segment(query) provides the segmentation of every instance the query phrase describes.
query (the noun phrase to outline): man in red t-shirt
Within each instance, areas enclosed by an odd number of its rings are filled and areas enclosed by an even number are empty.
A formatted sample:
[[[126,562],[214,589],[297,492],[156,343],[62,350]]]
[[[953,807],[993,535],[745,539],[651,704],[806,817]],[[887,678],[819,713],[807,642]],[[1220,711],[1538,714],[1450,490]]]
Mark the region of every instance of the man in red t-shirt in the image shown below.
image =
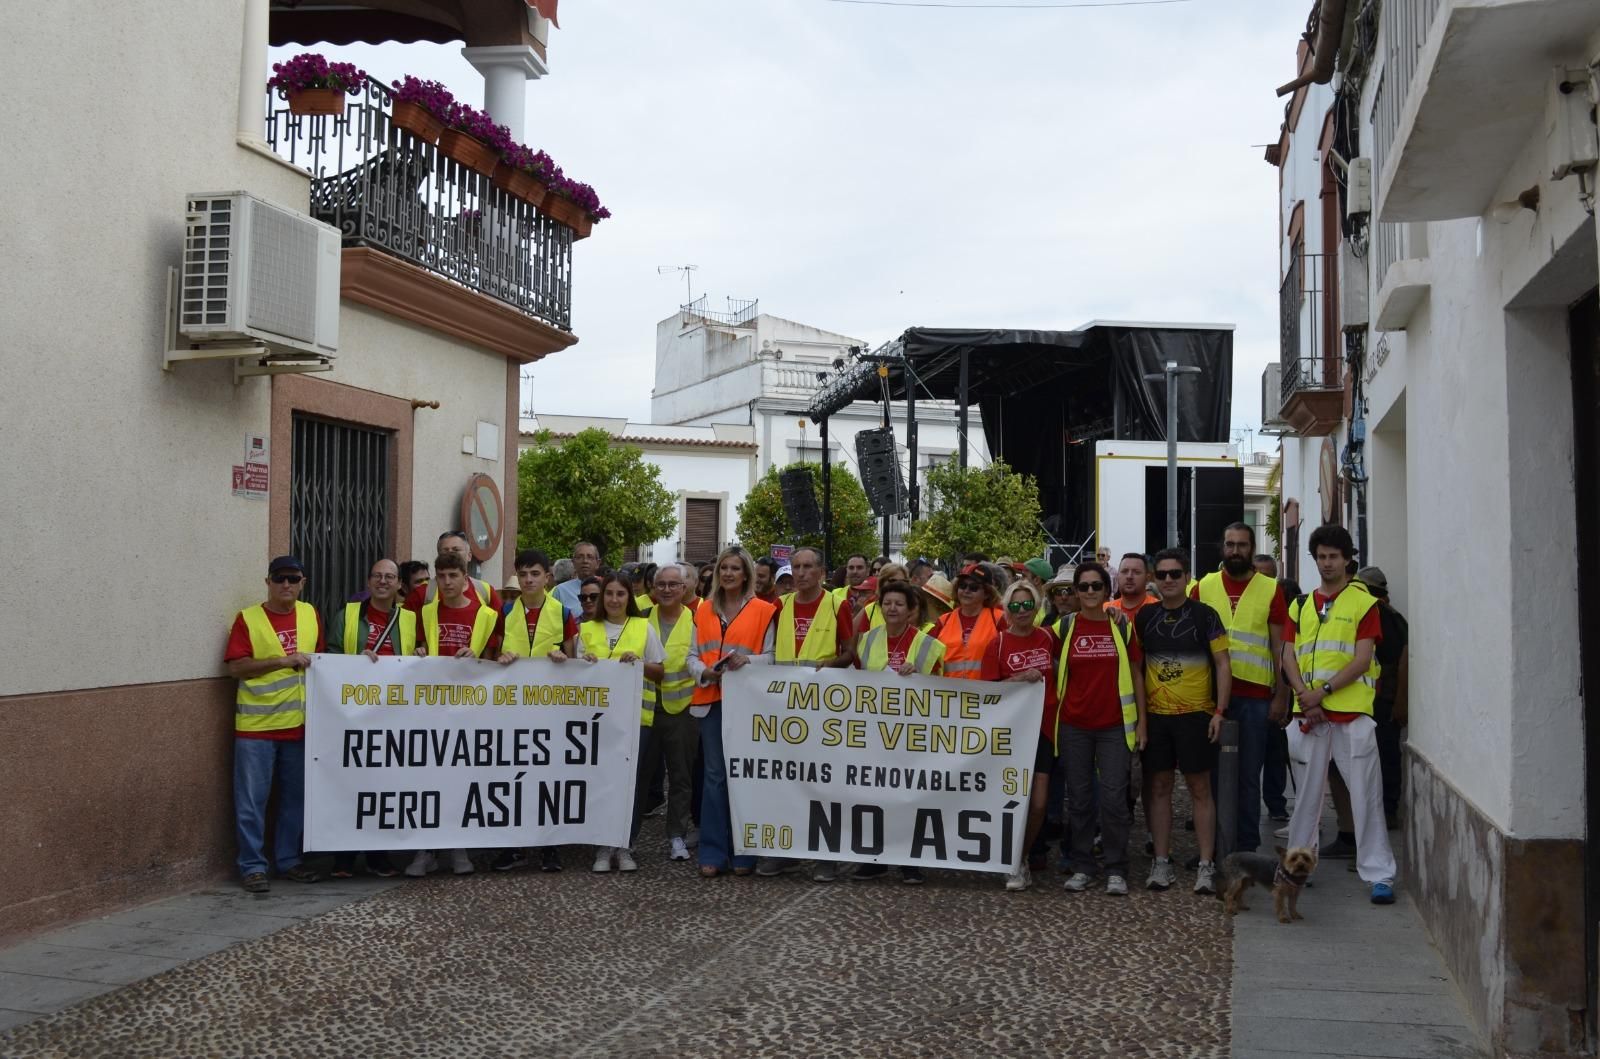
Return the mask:
[[[434,581],[438,596],[422,608],[417,651],[417,655],[458,658],[496,657],[499,638],[499,614],[470,593],[471,580],[466,573],[464,560],[448,552],[436,559]]]
[[[266,809],[276,779],[278,786],[272,866],[287,880],[307,883],[319,881],[322,876],[302,866],[305,690],[301,674],[312,662],[311,651],[325,651],[322,623],[313,606],[299,601],[306,575],[298,558],[285,555],[269,563],[266,602],[242,610],[234,620],[224,655],[229,675],[240,682],[236,705],[233,781],[239,870],[245,891],[257,893],[270,889],[264,834]]]
[[[791,556],[791,569],[795,583],[795,591],[782,599],[782,606],[791,610],[794,626],[794,656],[800,657],[808,633],[824,596],[822,585],[822,561],[819,551],[809,547],[800,547]],[[854,622],[851,604],[846,597],[837,602],[836,626],[832,657],[814,663],[816,668],[847,667],[852,659]],[[781,621],[783,613],[781,609],[775,619]]]

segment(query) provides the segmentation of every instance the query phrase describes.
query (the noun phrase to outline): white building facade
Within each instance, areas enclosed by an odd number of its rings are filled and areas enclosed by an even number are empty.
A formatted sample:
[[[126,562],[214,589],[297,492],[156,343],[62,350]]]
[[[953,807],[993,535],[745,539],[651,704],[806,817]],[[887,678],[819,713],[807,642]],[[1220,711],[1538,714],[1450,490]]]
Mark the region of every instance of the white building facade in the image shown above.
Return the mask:
[[[1594,1042],[1600,866],[1591,840],[1599,734],[1584,692],[1600,679],[1600,625],[1579,602],[1600,538],[1596,381],[1600,368],[1600,286],[1594,206],[1600,6],[1591,0],[1350,0],[1337,38],[1317,48],[1337,55],[1329,83],[1305,85],[1291,97],[1281,138],[1268,155],[1281,171],[1282,310],[1281,406],[1262,415],[1283,420],[1285,556],[1307,590],[1316,582],[1303,542],[1319,522],[1345,523],[1357,537],[1361,563],[1381,565],[1411,629],[1402,881],[1496,1047],[1523,1054],[1585,1051]],[[1314,72],[1317,57],[1301,45],[1301,71]]]
[[[652,417],[654,423],[695,425],[734,424],[752,427],[758,446],[757,475],[798,462],[821,462],[822,440],[818,425],[806,418],[806,412],[835,366],[853,353],[869,348],[863,340],[758,312],[757,302],[731,303],[728,313],[707,312],[703,300],[658,323]],[[953,459],[959,450],[960,434],[955,403],[929,400],[916,402],[919,472]],[[860,476],[855,447],[856,433],[884,425],[883,403],[857,402],[828,417],[829,460]],[[972,407],[967,428],[969,465],[982,467],[991,461],[979,411]],[[904,402],[890,404],[889,423],[894,432],[901,475],[910,485]],[[897,550],[905,520],[891,520],[891,550]]]
[[[757,479],[758,447],[754,428],[746,424],[714,424],[702,426],[639,424],[616,418],[543,414],[522,420],[520,449],[532,448],[539,430],[549,430],[554,440],[568,438],[585,429],[600,429],[611,435],[615,444],[638,449],[644,462],[658,469],[662,485],[675,496],[677,525],[672,533],[654,542],[634,542],[639,560],[659,564],[685,561],[698,563],[712,560],[721,549],[736,539],[737,511]],[[544,547],[554,556],[564,555],[571,542],[547,542]]]

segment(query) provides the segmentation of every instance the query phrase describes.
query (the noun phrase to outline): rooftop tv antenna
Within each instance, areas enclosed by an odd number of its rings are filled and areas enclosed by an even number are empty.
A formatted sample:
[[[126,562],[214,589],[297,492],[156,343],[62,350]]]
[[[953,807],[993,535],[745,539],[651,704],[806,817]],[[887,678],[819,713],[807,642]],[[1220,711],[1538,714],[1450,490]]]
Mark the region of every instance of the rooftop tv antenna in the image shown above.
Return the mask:
[[[690,304],[695,300],[692,291],[692,273],[698,269],[698,265],[690,264],[674,266],[656,266],[658,275],[673,272],[682,272],[686,283],[686,300],[684,304]]]

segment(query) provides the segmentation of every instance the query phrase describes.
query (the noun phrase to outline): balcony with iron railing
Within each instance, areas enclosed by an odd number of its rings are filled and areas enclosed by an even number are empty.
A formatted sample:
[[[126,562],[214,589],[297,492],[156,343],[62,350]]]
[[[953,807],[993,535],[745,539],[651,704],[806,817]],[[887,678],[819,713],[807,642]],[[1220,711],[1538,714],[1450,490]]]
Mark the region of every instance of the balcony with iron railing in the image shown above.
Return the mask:
[[[1373,150],[1377,221],[1431,221],[1482,216],[1494,203],[1496,190],[1520,153],[1527,149],[1531,132],[1542,127],[1557,82],[1588,65],[1584,47],[1600,30],[1600,3],[1593,0],[1383,0],[1379,16],[1379,41],[1383,65],[1373,111]]]
[[[461,289],[490,298],[539,323],[562,332],[570,332],[573,230],[525,200],[497,186],[490,177],[461,163],[392,123],[393,91],[368,77],[360,94],[348,97],[341,115],[293,114],[276,95],[267,97],[266,142],[282,159],[311,173],[309,214],[341,231],[345,248],[367,248],[401,259]]]
[[[1280,287],[1280,360],[1282,399],[1281,417],[1299,436],[1324,436],[1335,430],[1343,415],[1344,382],[1342,357],[1337,340],[1337,321],[1331,318],[1327,269],[1333,260],[1327,255],[1295,253]]]

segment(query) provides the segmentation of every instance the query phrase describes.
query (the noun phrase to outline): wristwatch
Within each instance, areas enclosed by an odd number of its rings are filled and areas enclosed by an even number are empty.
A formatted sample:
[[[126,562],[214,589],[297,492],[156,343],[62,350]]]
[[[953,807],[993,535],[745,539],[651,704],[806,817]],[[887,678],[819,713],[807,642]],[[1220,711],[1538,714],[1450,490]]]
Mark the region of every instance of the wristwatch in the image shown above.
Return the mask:
[[[1321,690],[1326,694],[1333,694],[1335,690],[1332,684],[1331,680],[1324,680],[1320,686]]]

